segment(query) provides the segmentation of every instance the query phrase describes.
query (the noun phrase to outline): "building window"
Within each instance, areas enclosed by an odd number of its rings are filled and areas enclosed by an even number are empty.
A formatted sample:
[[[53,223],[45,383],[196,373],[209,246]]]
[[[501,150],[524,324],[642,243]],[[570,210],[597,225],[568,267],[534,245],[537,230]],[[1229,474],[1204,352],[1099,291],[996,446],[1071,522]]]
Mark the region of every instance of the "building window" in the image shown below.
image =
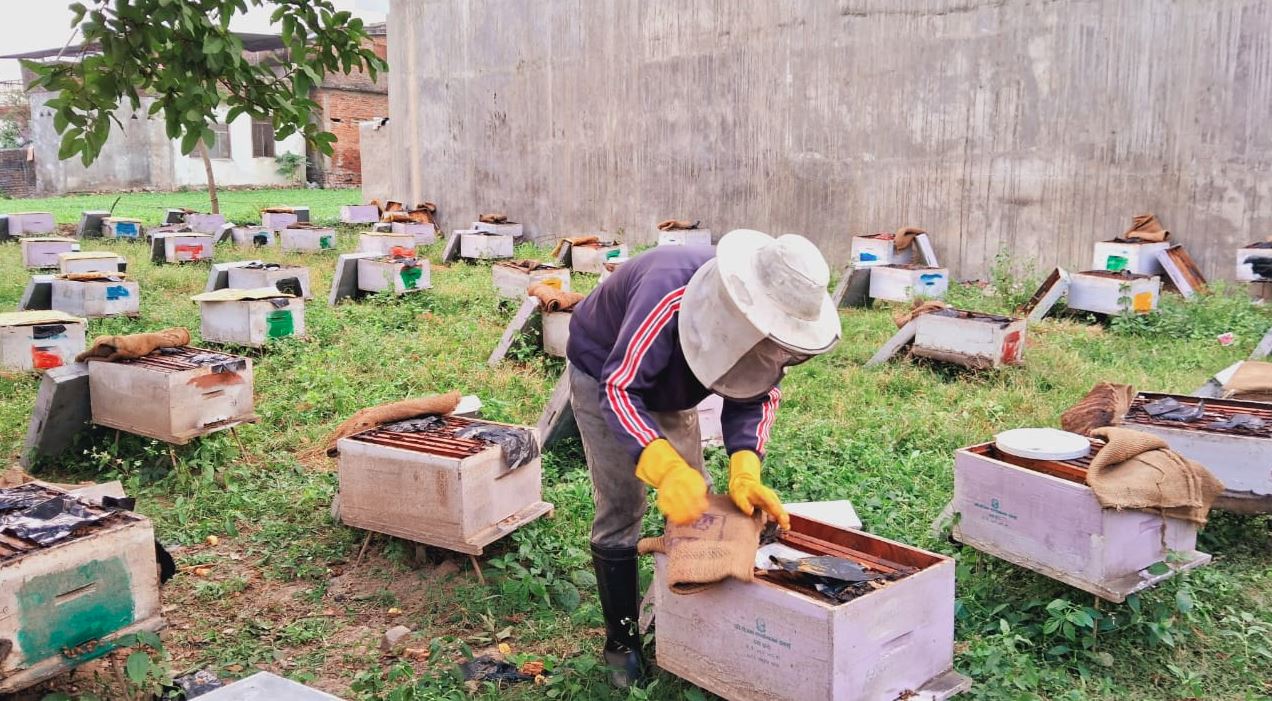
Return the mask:
[[[268,121],[253,120],[252,127],[253,158],[272,158],[276,156],[275,145],[275,134],[272,123]]]
[[[232,159],[229,129],[227,124],[221,123],[215,123],[209,126],[215,137],[214,142],[207,144],[209,157],[213,159]],[[195,158],[200,157],[199,151],[197,150],[189,154]]]

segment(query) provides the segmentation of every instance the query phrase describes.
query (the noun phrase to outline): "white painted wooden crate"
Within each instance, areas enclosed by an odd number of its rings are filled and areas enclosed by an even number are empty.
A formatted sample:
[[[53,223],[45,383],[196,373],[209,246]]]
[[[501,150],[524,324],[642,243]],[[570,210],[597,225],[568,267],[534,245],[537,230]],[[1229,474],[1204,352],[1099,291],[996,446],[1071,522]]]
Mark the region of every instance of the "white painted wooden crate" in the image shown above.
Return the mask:
[[[63,253],[68,253],[78,251],[80,247],[78,242],[71,238],[59,237],[29,237],[20,239],[21,254],[23,265],[29,269],[46,269],[59,267],[58,256]]]
[[[659,231],[657,246],[671,245],[712,245],[712,232],[708,229],[688,229],[687,230]]]
[[[953,309],[919,315],[916,319],[916,333],[911,352],[915,355],[979,370],[997,368],[1022,362],[1026,333],[1026,320],[1022,318],[1011,318]]]
[[[416,246],[414,235],[405,234],[397,234],[389,232],[363,232],[359,236],[358,252],[374,253],[382,255],[389,255],[394,247],[414,254]]]
[[[232,267],[227,270],[227,287],[238,289],[252,289],[270,287],[276,287],[276,282],[289,278],[297,278],[300,283],[303,299],[312,299],[309,271],[307,267],[290,265],[284,265],[277,268],[264,268]]]
[[[508,222],[500,224],[496,224],[481,222],[473,222],[471,226],[472,230],[478,231],[515,238],[524,235],[524,228],[521,223],[513,222]]]
[[[141,219],[109,217],[103,219],[102,229],[104,238],[135,240],[142,239],[144,232],[144,228]]]
[[[570,269],[547,264],[536,270],[528,271],[509,263],[497,263],[491,267],[492,281],[499,297],[521,300],[527,297],[530,286],[554,280],[562,291],[570,291]]]
[[[509,469],[497,444],[478,448],[478,452],[458,457],[432,451],[422,434],[395,434],[385,431],[373,431],[339,440],[339,490],[337,512],[343,524],[465,553],[479,555],[487,545],[552,510],[552,506],[541,499],[541,459],[537,457],[515,469]],[[452,426],[465,420],[448,418]],[[532,427],[517,427],[536,432]]]
[[[204,234],[192,233],[169,233],[163,235],[164,259],[167,263],[210,262],[214,259],[214,241],[212,236]]]
[[[460,257],[467,259],[503,259],[512,258],[514,254],[514,238],[510,236],[498,235],[472,231],[459,230],[452,234],[460,237]]]
[[[874,299],[898,302],[909,302],[917,298],[934,299],[943,298],[949,286],[949,275],[947,269],[914,265],[878,265],[871,268],[868,295]]]
[[[732,578],[690,595],[673,593],[666,584],[666,556],[658,556],[652,585],[658,667],[731,701],[876,701],[903,698],[931,701],[948,698],[970,686],[970,681],[953,670],[955,584],[955,564],[952,559],[857,531],[838,528],[792,515],[792,530],[902,565],[918,568],[917,572],[854,600],[836,605],[759,577],[749,584]]]
[[[1086,271],[1071,274],[1066,304],[1068,308],[1096,313],[1113,315],[1128,311],[1139,313],[1150,313],[1156,309],[1161,289],[1160,277],[1137,275],[1124,276],[1103,271]]]
[[[261,223],[263,227],[276,231],[280,231],[294,226],[300,221],[298,215],[294,212],[261,212]]]
[[[117,637],[145,630],[156,631],[163,627],[153,527],[147,518],[127,511],[83,535],[0,559],[0,629],[0,639],[13,645],[0,660],[0,697],[7,695],[74,668],[113,649]],[[9,551],[2,543],[0,550]]]
[[[184,224],[194,232],[208,234],[215,234],[219,232],[222,226],[226,225],[226,220],[225,215],[208,213],[191,212],[184,215]]]
[[[209,301],[198,299],[201,295],[197,295],[201,318],[201,336],[205,342],[236,344],[254,348],[263,348],[273,339],[291,337],[302,337],[306,336],[304,299],[281,296],[271,298]]]
[[[78,281],[54,278],[51,284],[51,308],[79,317],[96,318],[119,316],[139,316],[140,291],[137,281],[124,279],[115,281],[107,280]]]
[[[427,245],[437,242],[437,233],[436,226],[431,223],[405,222],[393,222],[389,228],[392,233],[401,235],[403,234],[413,236],[416,246]]]
[[[174,354],[157,353],[138,360],[88,363],[92,423],[175,444],[185,444],[194,438],[257,420],[254,410],[252,359],[191,347],[183,347]],[[211,353],[225,359],[201,365],[197,359]]]
[[[548,355],[562,358],[566,357],[566,352],[569,336],[569,327],[572,316],[571,311],[556,311],[542,313],[542,338],[544,351]]]
[[[231,229],[230,236],[234,245],[240,248],[259,248],[271,246],[277,241],[274,231],[262,226],[254,227],[235,227]]]
[[[53,233],[56,229],[54,217],[51,212],[20,212],[7,214],[9,236],[33,235]]]
[[[336,233],[334,229],[319,227],[292,227],[282,229],[279,235],[281,249],[285,252],[315,252],[336,249]]]
[[[1116,272],[1124,270],[1137,275],[1162,275],[1164,271],[1158,259],[1158,254],[1170,248],[1171,242],[1158,242],[1105,241],[1094,243],[1092,269]]]
[[[430,265],[426,259],[418,259],[415,265],[409,265],[401,260],[388,257],[379,258],[362,258],[357,261],[357,285],[359,290],[372,293],[390,290],[395,296],[431,288],[430,275]]]
[[[1116,603],[1174,574],[1174,569],[1155,575],[1148,569],[1165,562],[1174,550],[1185,558],[1172,566],[1187,570],[1210,562],[1210,555],[1196,551],[1196,525],[1148,511],[1103,509],[1084,480],[1089,458],[1077,461],[1032,461],[1001,454],[991,442],[956,451],[953,507],[955,518],[953,537],[962,543]]]
[[[0,313],[0,368],[22,371],[33,370],[41,371],[72,363],[77,355],[86,349],[85,331],[87,323],[85,319],[54,310]]]
[[[1252,258],[1272,258],[1272,243],[1268,243],[1266,247],[1253,247],[1260,244],[1253,244],[1237,251],[1236,264],[1236,281],[1244,282],[1266,281],[1271,278],[1261,278],[1254,271],[1252,265],[1248,262]]]
[[[76,252],[62,253],[58,255],[58,266],[60,274],[96,272],[119,272],[125,261],[121,256],[105,251]]]
[[[372,204],[365,204],[363,205],[342,205],[340,211],[340,222],[348,224],[361,224],[374,223],[380,220],[380,216],[379,207]]]
[[[853,236],[851,242],[851,255],[852,265],[858,268],[885,265],[904,265],[912,262],[914,249],[913,245],[901,251],[896,251],[893,238],[881,238],[882,234]]]
[[[610,260],[627,257],[628,250],[625,244],[612,244],[610,245],[580,246],[571,246],[570,253],[571,268],[574,272],[601,275],[605,269],[604,263]]]

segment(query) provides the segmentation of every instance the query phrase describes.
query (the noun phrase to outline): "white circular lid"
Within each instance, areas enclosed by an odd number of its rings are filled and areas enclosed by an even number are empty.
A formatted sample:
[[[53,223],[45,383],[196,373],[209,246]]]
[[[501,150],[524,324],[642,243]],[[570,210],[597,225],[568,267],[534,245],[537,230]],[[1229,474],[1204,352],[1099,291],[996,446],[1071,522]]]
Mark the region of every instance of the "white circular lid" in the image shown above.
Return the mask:
[[[1052,428],[1021,428],[1010,430],[997,434],[995,444],[998,449],[1006,453],[1017,457],[1040,460],[1070,460],[1085,457],[1090,453],[1091,444],[1089,439],[1081,435]]]

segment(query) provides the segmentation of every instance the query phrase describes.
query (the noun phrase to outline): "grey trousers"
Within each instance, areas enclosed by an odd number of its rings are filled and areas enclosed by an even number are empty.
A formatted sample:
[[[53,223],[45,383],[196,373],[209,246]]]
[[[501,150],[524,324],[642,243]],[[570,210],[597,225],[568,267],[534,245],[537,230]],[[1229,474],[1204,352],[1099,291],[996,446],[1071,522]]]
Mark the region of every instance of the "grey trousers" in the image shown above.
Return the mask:
[[[613,433],[602,413],[599,382],[571,365],[571,404],[581,437],[592,482],[595,511],[591,537],[592,544],[607,548],[626,548],[635,546],[640,537],[641,521],[648,507],[647,486],[635,476],[636,464]],[[702,472],[710,485],[710,478],[704,468],[698,414],[696,408],[683,411],[652,413],[653,418],[662,433],[688,464]]]

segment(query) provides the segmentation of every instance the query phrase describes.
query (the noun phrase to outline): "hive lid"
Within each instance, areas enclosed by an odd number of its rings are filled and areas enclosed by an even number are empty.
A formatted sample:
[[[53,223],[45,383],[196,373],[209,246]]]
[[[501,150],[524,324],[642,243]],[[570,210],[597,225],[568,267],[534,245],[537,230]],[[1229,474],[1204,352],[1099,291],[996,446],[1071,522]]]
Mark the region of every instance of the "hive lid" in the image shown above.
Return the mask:
[[[74,243],[77,241],[71,238],[56,236],[34,236],[32,237],[22,237],[21,241],[38,242],[65,242]]]
[[[102,259],[115,259],[119,258],[118,254],[107,251],[85,251],[83,252],[67,252],[59,254],[59,258],[63,260],[79,260]]]
[[[1082,458],[1089,454],[1091,446],[1089,439],[1081,435],[1052,428],[1021,428],[1010,430],[997,434],[995,444],[997,448],[1007,454],[1026,459],[1063,461]]]
[[[0,325],[5,327],[63,323],[77,323],[84,324],[87,320],[56,310],[31,310],[19,312],[0,313]]]
[[[197,302],[215,302],[261,300],[280,298],[291,298],[295,295],[281,291],[274,287],[264,287],[249,289],[225,288],[192,296],[191,300]]]

